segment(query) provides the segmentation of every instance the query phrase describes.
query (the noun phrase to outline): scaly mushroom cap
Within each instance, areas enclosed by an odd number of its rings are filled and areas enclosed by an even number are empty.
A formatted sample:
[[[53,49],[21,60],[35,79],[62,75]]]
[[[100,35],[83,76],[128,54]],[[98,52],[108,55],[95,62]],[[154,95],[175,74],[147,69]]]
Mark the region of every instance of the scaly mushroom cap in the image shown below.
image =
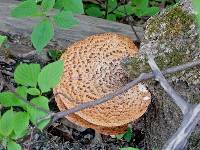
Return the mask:
[[[75,43],[71,45],[61,57],[64,62],[65,66],[64,73],[58,86],[54,89],[54,93],[60,92],[69,94],[73,100],[73,102],[63,97],[62,101],[66,108],[72,108],[82,103],[98,99],[106,95],[115,91],[126,84],[127,84],[128,80],[128,75],[121,65],[122,60],[128,57],[133,57],[137,54],[138,50],[132,41],[128,38],[124,36],[111,33],[102,34],[91,36],[81,41]],[[144,114],[150,102],[151,95],[142,84],[139,84],[130,89],[125,93],[116,97],[109,101],[91,108],[85,109],[78,112],[75,114],[88,122],[98,126],[109,127],[122,126],[130,122],[135,120]]]
[[[75,114],[71,114],[65,117],[67,118],[67,119],[72,122],[76,124],[77,125],[87,128],[91,128],[96,130],[96,131],[105,135],[115,135],[124,133],[127,130],[128,126],[127,124],[126,124],[122,126],[112,127],[105,127],[96,125],[88,122],[77,115]],[[62,99],[63,99],[62,96],[57,96],[56,101],[58,108],[62,111],[66,111],[67,109],[65,105],[63,104]]]

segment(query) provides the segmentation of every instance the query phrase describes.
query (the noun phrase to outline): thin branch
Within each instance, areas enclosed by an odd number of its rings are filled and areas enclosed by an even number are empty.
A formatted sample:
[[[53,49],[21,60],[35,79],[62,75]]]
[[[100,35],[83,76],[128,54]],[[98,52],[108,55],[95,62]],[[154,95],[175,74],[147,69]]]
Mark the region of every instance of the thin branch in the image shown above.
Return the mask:
[[[139,44],[141,41],[137,33],[131,20],[130,19],[126,9],[125,5],[124,3],[124,11],[126,16],[127,16],[129,24],[130,24],[131,28],[134,33],[135,37],[136,35],[137,41]],[[126,0],[125,0],[125,4],[126,3]]]
[[[104,18],[107,19],[108,13],[108,0],[106,0],[106,5],[105,3],[106,7],[105,10],[105,14]]]
[[[49,119],[49,118],[53,117],[52,121],[54,122],[59,119],[64,117],[65,116],[69,115],[69,114],[77,112],[83,109],[89,108],[105,102],[125,92],[131,88],[135,85],[143,81],[150,79],[154,77],[153,73],[142,73],[139,77],[132,81],[127,84],[119,89],[112,93],[108,94],[101,98],[96,100],[92,100],[92,101],[81,104],[71,109],[64,111],[56,113],[52,113],[47,116],[44,118],[42,119]],[[167,69],[162,72],[164,75],[177,72],[180,71],[185,70],[192,67],[199,65],[200,65],[200,60],[199,60],[192,62],[188,62],[188,63]]]

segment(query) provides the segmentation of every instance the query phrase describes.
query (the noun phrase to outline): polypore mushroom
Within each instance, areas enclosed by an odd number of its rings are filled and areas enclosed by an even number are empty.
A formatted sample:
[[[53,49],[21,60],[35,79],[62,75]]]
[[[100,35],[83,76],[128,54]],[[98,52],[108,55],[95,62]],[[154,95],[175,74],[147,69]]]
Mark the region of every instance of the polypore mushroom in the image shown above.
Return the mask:
[[[73,100],[73,101],[61,96],[56,96],[56,100],[61,111],[72,108],[82,103],[98,99],[106,95],[115,91],[126,84],[128,81],[128,73],[122,68],[121,62],[128,57],[134,57],[138,52],[138,50],[134,43],[127,37],[111,33],[105,33],[107,34],[102,34],[91,36],[81,41],[72,44],[61,57],[65,66],[64,73],[58,86],[54,89],[54,93],[67,93]],[[115,97],[111,100],[97,106],[79,111],[72,115],[65,117],[67,118],[76,124],[95,129],[103,134],[99,128],[110,129],[114,129],[116,128],[123,129],[128,123],[137,119],[145,113],[150,102],[151,95],[143,84],[138,84],[123,94]]]

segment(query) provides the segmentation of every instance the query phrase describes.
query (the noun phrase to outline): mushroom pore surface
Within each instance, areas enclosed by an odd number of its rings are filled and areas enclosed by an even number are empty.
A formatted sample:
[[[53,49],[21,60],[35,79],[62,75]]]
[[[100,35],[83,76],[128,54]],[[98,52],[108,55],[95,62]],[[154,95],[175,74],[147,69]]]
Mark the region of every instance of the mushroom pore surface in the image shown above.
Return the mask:
[[[128,57],[134,57],[138,53],[138,49],[132,41],[132,40],[125,36],[119,35],[112,33],[105,33],[107,34],[102,34],[91,36],[81,41],[77,42],[73,44],[65,51],[61,57],[61,60],[64,60],[64,73],[58,86],[54,89],[54,93],[60,92],[63,93],[67,93],[72,99],[72,100],[62,97],[61,101],[68,109],[72,108],[82,103],[98,99],[106,95],[115,91],[121,87],[128,83],[128,75],[121,65],[122,60]],[[122,126],[130,122],[135,120],[144,114],[150,102],[151,96],[150,94],[142,84],[139,84],[130,89],[122,95],[117,96],[110,100],[104,103],[91,108],[85,109],[75,113],[76,115],[88,122],[98,126],[111,127]]]

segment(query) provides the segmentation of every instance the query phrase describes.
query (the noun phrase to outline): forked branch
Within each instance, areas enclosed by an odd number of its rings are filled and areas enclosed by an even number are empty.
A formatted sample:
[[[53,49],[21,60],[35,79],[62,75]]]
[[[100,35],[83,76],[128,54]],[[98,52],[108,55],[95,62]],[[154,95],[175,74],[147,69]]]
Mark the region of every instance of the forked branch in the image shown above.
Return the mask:
[[[113,98],[121,94],[122,94],[134,86],[143,81],[153,78],[154,76],[152,72],[148,73],[143,73],[138,77],[134,80],[130,82],[124,86],[115,91],[115,92],[108,94],[101,98],[96,100],[92,100],[92,101],[81,104],[71,109],[61,112],[49,114],[45,119],[49,119],[49,118],[53,117],[52,121],[55,121],[59,119],[64,117],[65,116],[69,115],[69,114],[77,112],[83,109],[89,108],[105,102],[112,99]],[[198,61],[190,62],[189,62],[185,64],[169,68],[163,71],[162,70],[163,75],[174,73],[180,71],[185,70],[189,68],[196,67],[194,66],[200,65],[200,60],[196,60]]]
[[[148,62],[153,72],[155,79],[156,80],[160,83],[163,88],[173,100],[180,108],[181,109],[184,116],[183,115],[183,120],[181,124],[181,125],[176,132],[167,142],[163,147],[163,150],[181,150],[184,148],[187,143],[187,141],[200,119],[200,104],[196,105],[193,105],[184,100],[170,85],[163,75],[159,68],[154,60],[153,56],[149,55],[148,58]]]

